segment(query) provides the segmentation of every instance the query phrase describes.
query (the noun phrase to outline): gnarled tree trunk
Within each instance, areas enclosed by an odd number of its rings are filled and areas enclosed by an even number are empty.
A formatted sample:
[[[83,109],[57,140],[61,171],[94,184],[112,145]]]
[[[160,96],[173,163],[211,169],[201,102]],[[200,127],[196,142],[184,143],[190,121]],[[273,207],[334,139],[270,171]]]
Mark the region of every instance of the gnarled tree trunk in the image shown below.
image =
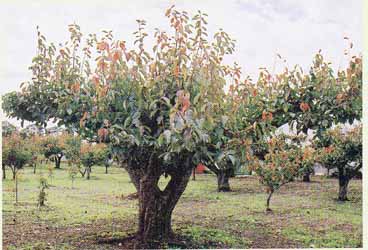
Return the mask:
[[[190,179],[192,169],[187,166],[180,167],[165,171],[171,178],[169,182],[163,191],[159,189],[158,184],[160,177],[163,173],[163,168],[151,165],[144,170],[140,169],[134,169],[130,167],[126,168],[131,178],[133,183],[137,189],[139,197],[139,216],[137,237],[137,248],[160,248],[160,244],[168,240],[173,234],[171,222],[172,213],[178,201],[185,189]]]

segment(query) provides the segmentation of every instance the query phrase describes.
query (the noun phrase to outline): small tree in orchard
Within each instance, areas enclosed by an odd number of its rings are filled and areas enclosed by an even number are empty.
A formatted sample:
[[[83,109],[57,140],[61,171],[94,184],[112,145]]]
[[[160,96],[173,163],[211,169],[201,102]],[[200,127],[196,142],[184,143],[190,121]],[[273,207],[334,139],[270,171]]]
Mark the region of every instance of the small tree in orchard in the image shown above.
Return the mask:
[[[330,169],[337,169],[338,173],[339,187],[338,200],[343,201],[347,201],[348,187],[350,180],[358,174],[362,167],[362,126],[359,125],[345,132],[340,126],[325,132],[317,144],[320,148],[319,153],[319,161],[326,167]]]
[[[112,163],[113,165],[113,160],[112,155],[109,151],[108,149],[107,152],[105,155],[104,165],[105,167],[105,174],[108,174],[108,168],[111,167]]]
[[[2,121],[2,138],[11,136],[13,132],[16,132],[17,130],[16,126],[6,121]],[[6,179],[6,166],[4,160],[2,162],[2,178],[5,179]]]
[[[81,158],[81,162],[85,169],[84,171],[86,175],[86,179],[89,180],[92,167],[92,166],[97,165],[104,165],[108,154],[108,149],[106,145],[101,143],[97,144],[83,143],[81,147],[81,154],[80,152]]]
[[[11,169],[15,186],[15,196],[16,204],[18,201],[18,183],[19,171],[27,164],[32,163],[32,153],[28,150],[26,142],[23,139],[18,132],[14,132],[9,135],[2,137],[2,161],[3,167],[7,166]]]
[[[28,147],[28,143],[16,132],[14,132],[9,136],[2,136],[2,163],[10,168],[12,172],[13,176],[13,180],[15,180],[17,172],[21,169],[27,164],[30,164],[32,161],[32,154]]]
[[[64,135],[55,135],[57,136],[52,135],[48,135],[48,136],[43,137],[41,143],[41,149],[45,157],[45,158],[49,159],[54,162],[55,162],[55,168],[60,169],[61,164],[61,160],[64,155],[65,145],[64,139]]]
[[[49,187],[48,183],[46,178],[42,176],[40,176],[39,185],[38,206],[38,207],[42,207],[45,206],[46,198],[47,194],[46,193],[46,189],[50,188]]]
[[[12,133],[17,131],[17,130],[16,126],[15,126],[9,122],[7,121],[2,121],[2,136],[10,136]]]
[[[277,97],[277,85],[272,84],[270,75],[267,70],[262,69],[258,79],[254,84],[249,77],[242,81],[240,79],[240,68],[238,68],[234,75],[234,82],[230,85],[229,92],[229,102],[231,106],[227,112],[236,114],[230,121],[232,130],[231,140],[226,144],[231,147],[240,165],[249,165],[253,158],[259,161],[264,161],[267,153],[268,155],[268,149],[266,141],[273,135],[277,128],[285,123],[283,117],[275,116],[275,100]],[[253,172],[254,168],[249,168],[250,172]]]
[[[284,185],[295,180],[295,178],[302,175],[306,169],[313,165],[314,159],[314,149],[308,146],[304,147],[300,147],[300,138],[282,135],[278,135],[268,140],[266,148],[267,152],[265,155],[263,160],[260,160],[256,157],[249,156],[250,164],[250,169],[256,172],[261,183],[266,186],[266,191],[268,194],[266,205],[266,211],[271,211],[270,206],[270,202],[273,194]]]
[[[65,147],[64,154],[67,159],[70,163],[69,169],[69,173],[71,176],[73,181],[75,176],[75,172],[80,172],[83,178],[85,174],[85,171],[82,171],[81,166],[81,148],[82,142],[80,136],[68,134],[69,135],[64,138],[65,143]]]
[[[26,139],[27,145],[28,150],[30,151],[32,155],[32,159],[29,165],[34,168],[33,169],[34,174],[36,174],[36,171],[37,165],[40,161],[42,158],[41,153],[42,155],[42,150],[41,145],[42,139],[40,135],[35,134],[30,136]]]
[[[77,25],[70,25],[71,41],[58,49],[52,44],[47,45],[44,37],[39,33],[38,46],[38,53],[31,67],[34,77],[21,91],[7,94],[4,98],[3,108],[9,116],[45,123],[51,119],[57,119],[59,124],[75,130],[87,141],[102,141],[113,146],[114,154],[118,154],[120,159],[125,159],[125,167],[139,194],[139,207],[137,243],[146,247],[156,248],[173,234],[171,223],[172,212],[186,187],[193,169],[209,151],[210,134],[221,124],[222,113],[221,104],[225,98],[224,88],[226,76],[233,70],[223,63],[224,55],[233,53],[234,42],[222,29],[215,34],[213,41],[208,41],[206,25],[206,14],[199,12],[190,20],[186,11],[180,12],[170,7],[166,12],[172,32],[156,30],[152,52],[145,48],[144,40],[147,34],[144,30],[145,21],[138,20],[138,30],[136,34],[135,49],[129,49],[124,40],[114,40],[111,32],[106,31],[101,39],[92,34],[87,38],[85,47],[80,46],[82,35]],[[157,185],[161,176],[171,177],[167,185],[162,191]],[[90,63],[94,48],[97,48],[96,69],[92,72]]]

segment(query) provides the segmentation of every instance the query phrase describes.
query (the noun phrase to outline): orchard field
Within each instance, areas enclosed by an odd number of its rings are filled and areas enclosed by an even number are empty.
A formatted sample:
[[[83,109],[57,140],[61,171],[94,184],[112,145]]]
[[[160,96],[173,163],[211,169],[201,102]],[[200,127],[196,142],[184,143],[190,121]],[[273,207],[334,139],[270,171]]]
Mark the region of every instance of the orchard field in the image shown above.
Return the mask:
[[[275,54],[274,62],[283,68],[277,72],[261,66],[254,80],[236,62],[228,63],[226,57],[235,53],[235,39],[222,29],[209,33],[208,15],[201,11],[190,13],[172,6],[164,11],[169,30],[149,29],[144,19],[137,19],[132,44],[108,29],[98,33],[83,34],[79,25],[74,23],[67,26],[68,40],[61,42],[48,41],[38,25],[36,51],[29,68],[32,76],[17,89],[2,95],[2,110],[10,120],[2,122],[2,149],[4,245],[8,249],[135,249],[188,248],[264,248],[335,247],[362,247],[362,187],[360,178],[362,174],[362,54],[353,52],[354,45],[348,36],[342,39],[346,46],[339,64],[328,61],[324,51],[317,50],[306,69],[299,64],[289,65],[280,54]],[[197,169],[205,166],[208,174],[190,178]],[[316,177],[319,168],[325,177]],[[250,175],[241,178],[240,171]],[[18,125],[11,123],[16,118]]]
[[[336,201],[337,179],[313,176],[310,183],[296,181],[280,189],[273,199],[272,212],[265,212],[265,204],[266,194],[256,177],[231,178],[232,193],[216,192],[216,176],[209,174],[197,174],[195,181],[191,180],[173,213],[173,227],[178,236],[169,243],[169,248],[265,248],[328,247],[362,247],[362,203],[361,180],[352,180],[350,184],[350,201],[345,203]],[[138,199],[128,196],[136,191],[124,169],[115,167],[110,168],[107,175],[103,167],[95,167],[92,171],[90,181],[78,176],[73,186],[67,170],[67,165],[62,165],[62,169],[54,171],[49,181],[50,187],[47,191],[47,202],[45,207],[38,208],[37,202],[40,174],[48,177],[49,171],[45,166],[39,168],[35,175],[32,168],[25,168],[19,176],[19,203],[14,205],[14,182],[9,178],[3,181],[3,233],[4,249],[58,249],[122,249],[131,248],[133,243],[127,236],[134,234],[136,229]],[[162,188],[168,181],[163,178],[159,181]]]

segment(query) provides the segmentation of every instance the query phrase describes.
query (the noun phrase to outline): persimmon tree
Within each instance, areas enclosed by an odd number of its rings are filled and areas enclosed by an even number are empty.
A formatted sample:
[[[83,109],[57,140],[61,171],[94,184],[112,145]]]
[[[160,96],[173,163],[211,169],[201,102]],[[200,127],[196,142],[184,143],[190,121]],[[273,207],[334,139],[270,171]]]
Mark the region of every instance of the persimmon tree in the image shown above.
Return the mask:
[[[44,155],[46,159],[50,159],[51,161],[55,162],[55,168],[60,169],[61,164],[61,160],[64,155],[65,145],[64,139],[64,135],[48,135],[43,137],[42,136],[41,145],[41,150]]]
[[[285,68],[280,74],[271,74],[266,68],[261,68],[257,81],[253,82],[249,77],[242,81],[237,77],[229,90],[232,100],[233,107],[232,111],[236,113],[236,123],[238,143],[239,147],[245,144],[251,145],[253,155],[257,156],[262,160],[267,152],[262,142],[279,127],[285,124],[289,124],[291,129],[296,128],[296,134],[307,134],[309,129],[315,131],[314,139],[320,137],[323,132],[334,124],[352,122],[356,120],[361,120],[362,108],[361,88],[362,84],[362,63],[361,56],[352,56],[346,69],[340,70],[335,75],[332,69],[331,64],[325,61],[320,51],[314,58],[312,66],[308,73],[304,73],[301,67]],[[312,169],[312,165],[309,169],[305,168],[304,180],[308,181]]]
[[[221,119],[221,123],[218,124],[218,127],[213,130],[209,135],[211,140],[208,142],[207,149],[202,157],[202,163],[209,169],[217,176],[217,184],[219,192],[226,192],[231,191],[229,180],[229,178],[234,176],[235,169],[239,166],[240,162],[237,156],[236,151],[232,148],[231,141],[233,137],[233,133],[230,131],[229,124],[229,117],[224,115]]]
[[[7,94],[4,98],[3,108],[9,116],[37,122],[43,124],[52,118],[58,120],[59,124],[78,132],[83,140],[107,143],[112,146],[115,154],[126,161],[125,167],[139,194],[139,208],[137,242],[148,247],[157,247],[159,242],[165,241],[172,235],[171,218],[173,210],[186,187],[192,170],[201,161],[203,154],[208,154],[209,134],[213,132],[221,122],[222,115],[220,104],[224,98],[225,78],[231,70],[223,61],[225,55],[233,53],[234,41],[222,30],[215,33],[213,41],[208,41],[206,14],[199,11],[193,18],[188,18],[188,13],[170,8],[166,12],[172,32],[166,32],[157,29],[154,34],[155,43],[151,51],[145,48],[144,40],[147,34],[144,29],[145,21],[138,19],[138,31],[134,33],[136,37],[135,48],[129,49],[124,40],[114,40],[112,33],[106,30],[100,39],[95,35],[87,36],[85,47],[81,45],[82,35],[78,25],[70,25],[71,40],[58,49],[52,44],[47,44],[44,36],[39,33],[38,44],[38,52],[31,67],[33,74],[32,81],[22,86],[22,91]],[[165,188],[160,189],[157,184],[162,175],[171,178]],[[95,71],[89,62],[97,53]]]
[[[80,159],[81,163],[85,168],[84,172],[86,175],[86,179],[89,180],[92,167],[92,166],[97,165],[104,165],[109,153],[108,147],[104,144],[100,143],[98,144],[82,143],[80,150],[81,150],[80,155]]]
[[[301,138],[297,136],[289,136],[282,134],[273,137],[267,141],[265,147],[267,152],[264,156],[264,160],[259,160],[259,158],[250,156],[250,169],[256,172],[259,177],[260,183],[266,186],[266,191],[268,194],[266,205],[266,211],[271,211],[270,206],[270,202],[273,194],[284,185],[291,182],[304,173],[306,169],[310,168],[310,166],[314,164],[314,160],[315,154],[314,149],[309,146],[301,147],[300,142]]]
[[[81,166],[81,149],[82,141],[79,135],[68,134],[64,140],[65,142],[65,148],[64,152],[65,156],[71,165],[69,170],[72,174],[74,177],[75,172],[80,173],[84,178],[85,172],[86,171],[82,171]]]
[[[33,166],[33,173],[36,174],[36,172],[37,166],[40,161],[42,158],[42,146],[41,148],[42,137],[37,134],[30,134],[24,139],[26,144],[27,144],[27,148],[31,154],[32,156],[32,158],[28,165],[30,165],[32,168]]]
[[[332,68],[331,63],[327,62],[319,51],[315,56],[309,73],[304,73],[300,67],[296,66],[290,70],[286,68],[285,71],[272,78],[276,85],[278,85],[276,95],[275,116],[282,117],[292,128],[295,124],[297,134],[302,133],[307,134],[309,129],[315,131],[314,138],[315,140],[334,124],[353,123],[354,119],[360,121],[362,116],[362,60],[361,56],[352,56],[346,69],[339,69],[335,74]],[[309,175],[312,169],[306,171],[306,173],[303,178],[305,181],[309,181]],[[352,47],[352,43],[348,46]]]
[[[108,145],[103,152],[102,150],[102,156],[104,160],[103,159],[103,164],[105,167],[105,174],[108,174],[108,169],[113,163],[113,156],[111,148]]]
[[[12,134],[13,132],[17,131],[17,127],[12,124],[6,121],[2,121],[2,136],[8,136]]]
[[[9,137],[12,133],[17,131],[16,127],[12,124],[8,122],[4,121],[2,121],[2,138],[7,137]],[[6,167],[4,160],[2,162],[2,179],[6,179],[6,171],[5,167]]]
[[[345,131],[339,126],[325,132],[321,138],[316,144],[320,147],[319,152],[319,161],[326,167],[330,169],[337,169],[338,173],[339,187],[338,200],[343,201],[347,201],[348,185],[351,179],[358,174],[362,167],[362,126],[359,125],[349,130]]]
[[[32,154],[28,148],[28,143],[22,138],[18,132],[13,132],[11,135],[2,137],[2,165],[7,166],[11,169],[13,176],[13,180],[17,179],[16,178],[17,172],[21,169],[27,164],[32,163]]]

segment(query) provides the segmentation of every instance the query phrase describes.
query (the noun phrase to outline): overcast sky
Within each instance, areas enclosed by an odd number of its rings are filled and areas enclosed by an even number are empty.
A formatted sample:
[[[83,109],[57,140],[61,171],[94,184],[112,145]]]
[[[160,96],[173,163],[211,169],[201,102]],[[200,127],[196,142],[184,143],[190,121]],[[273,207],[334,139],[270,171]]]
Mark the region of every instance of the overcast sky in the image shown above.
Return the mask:
[[[348,45],[343,36],[349,37],[354,44],[353,53],[360,53],[362,49],[362,10],[363,0],[263,0],[191,1],[163,1],[159,0],[145,1],[136,0],[132,1],[35,1],[9,1],[0,2],[0,14],[1,18],[0,31],[1,40],[0,85],[0,94],[19,89],[20,83],[30,79],[30,73],[28,69],[36,50],[36,26],[39,25],[42,32],[48,40],[57,43],[68,38],[67,25],[75,22],[80,25],[83,33],[97,33],[104,29],[113,31],[115,38],[125,40],[132,45],[133,33],[136,29],[136,19],[145,19],[147,23],[147,30],[167,27],[167,19],[164,15],[164,10],[174,3],[178,10],[185,10],[194,15],[198,9],[208,14],[209,32],[210,37],[217,29],[222,28],[237,40],[235,54],[226,61],[237,61],[241,67],[244,75],[249,75],[255,78],[259,67],[266,67],[272,70],[275,62],[276,52],[287,59],[288,65],[298,64],[308,71],[314,54],[320,49],[325,57],[334,64],[335,69],[345,64],[348,60],[343,54]],[[284,67],[281,61],[276,64],[276,72]]]

